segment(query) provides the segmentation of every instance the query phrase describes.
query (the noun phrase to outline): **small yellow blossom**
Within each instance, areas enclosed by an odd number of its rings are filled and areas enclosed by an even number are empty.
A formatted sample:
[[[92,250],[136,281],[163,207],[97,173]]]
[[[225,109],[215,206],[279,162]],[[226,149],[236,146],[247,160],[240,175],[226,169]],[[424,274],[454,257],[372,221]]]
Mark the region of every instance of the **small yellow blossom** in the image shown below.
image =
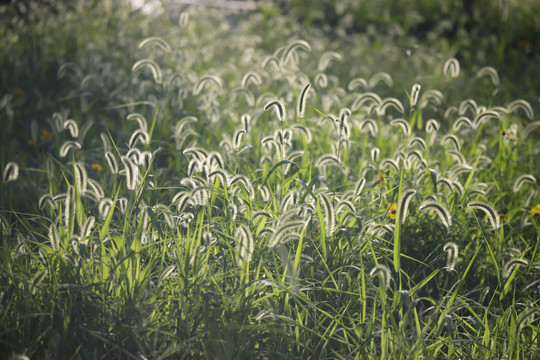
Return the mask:
[[[24,90],[20,88],[16,88],[14,91],[15,94],[18,95],[22,95],[26,92]]]
[[[540,204],[536,204],[531,210],[531,214],[528,216],[536,220],[540,220]]]
[[[36,140],[28,140],[28,145],[32,146],[36,146],[37,144]]]
[[[168,156],[166,160],[169,165],[171,163],[173,159],[172,156]]]
[[[42,134],[43,134],[40,138],[41,141],[43,141],[51,139],[54,135],[54,133],[52,132],[50,132],[45,128],[42,129]]]
[[[83,161],[86,160],[86,156],[80,151],[76,151],[74,155],[75,155],[76,158]]]
[[[380,178],[380,183],[378,184],[382,187],[385,180],[385,176],[379,171],[378,173]]]
[[[92,163],[91,166],[91,168],[99,172],[102,172],[103,171],[103,167],[99,164],[95,163]]]
[[[397,203],[395,202],[393,203],[388,205],[387,209],[387,213],[390,218],[392,219],[396,219],[397,211]]]
[[[501,220],[506,221],[507,221],[507,216],[505,214],[501,213],[499,214],[498,215],[498,216]]]

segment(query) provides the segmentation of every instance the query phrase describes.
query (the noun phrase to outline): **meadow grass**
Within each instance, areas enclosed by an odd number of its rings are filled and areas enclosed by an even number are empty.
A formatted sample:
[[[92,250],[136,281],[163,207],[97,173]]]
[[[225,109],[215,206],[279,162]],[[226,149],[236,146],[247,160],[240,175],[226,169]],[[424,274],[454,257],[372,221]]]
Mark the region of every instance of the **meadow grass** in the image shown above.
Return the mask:
[[[347,27],[337,27],[331,36],[317,28],[304,29],[290,17],[265,4],[244,17],[232,10],[201,7],[175,8],[154,19],[111,2],[81,2],[71,7],[62,3],[47,7],[31,3],[19,17],[8,7],[0,7],[2,52],[1,142],[0,352],[15,358],[99,359],[232,358],[365,359],[531,359],[539,352],[539,283],[540,225],[538,92],[532,82],[525,91],[489,64],[461,59],[443,42],[437,49],[391,32],[346,34]],[[408,49],[407,40],[415,42],[413,54]]]

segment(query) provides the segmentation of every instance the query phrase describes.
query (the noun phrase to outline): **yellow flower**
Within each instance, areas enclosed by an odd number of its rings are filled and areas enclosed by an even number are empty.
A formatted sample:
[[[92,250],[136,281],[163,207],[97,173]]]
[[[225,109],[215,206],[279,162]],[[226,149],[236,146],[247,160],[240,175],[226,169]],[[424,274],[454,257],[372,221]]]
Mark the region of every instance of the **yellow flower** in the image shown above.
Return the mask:
[[[37,144],[36,140],[28,140],[28,145],[32,146],[36,146]]]
[[[498,215],[498,216],[501,220],[506,221],[507,221],[507,216],[505,214],[501,213],[499,214]]]
[[[92,163],[91,166],[91,168],[99,172],[103,171],[103,167],[99,164],[95,163]]]
[[[14,91],[15,94],[18,95],[22,95],[26,92],[24,90],[20,88],[16,88]]]
[[[388,205],[387,209],[387,213],[390,218],[392,219],[396,219],[397,211],[397,203],[395,202],[393,203]]]
[[[385,177],[379,170],[378,174],[380,178],[380,183],[378,184],[382,187],[385,180]]]
[[[531,214],[528,216],[530,217],[537,220],[540,220],[540,204],[538,204],[531,209]]]
[[[173,159],[172,156],[168,156],[166,160],[168,164],[169,163],[170,164],[171,163]]]
[[[43,134],[40,138],[40,140],[44,141],[50,139],[54,136],[54,133],[50,132],[45,128],[42,129],[42,134]]]
[[[511,134],[504,130],[502,130],[501,133],[502,136],[505,136],[509,138],[511,137]]]

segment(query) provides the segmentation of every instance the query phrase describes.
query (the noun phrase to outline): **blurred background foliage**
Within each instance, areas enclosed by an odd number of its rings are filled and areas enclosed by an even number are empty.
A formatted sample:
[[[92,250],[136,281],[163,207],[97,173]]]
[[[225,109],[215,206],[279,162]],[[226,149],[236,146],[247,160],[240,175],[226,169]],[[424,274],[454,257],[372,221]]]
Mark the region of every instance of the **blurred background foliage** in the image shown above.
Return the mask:
[[[368,33],[374,40],[377,34],[388,34],[397,39],[408,41],[413,38],[439,50],[449,46],[454,50],[456,58],[467,68],[475,63],[496,66],[510,78],[515,78],[516,87],[523,79],[519,76],[539,61],[540,18],[534,14],[540,14],[540,1],[532,0],[515,1],[507,0],[455,0],[451,1],[437,0],[405,0],[401,1],[387,0],[365,1],[347,0],[333,1],[329,0],[318,2],[316,6],[310,0],[278,0],[281,11],[293,16],[307,28],[313,27],[323,29],[330,34],[341,37],[356,33]],[[529,83],[529,91],[533,87],[538,91],[538,81],[534,85]]]

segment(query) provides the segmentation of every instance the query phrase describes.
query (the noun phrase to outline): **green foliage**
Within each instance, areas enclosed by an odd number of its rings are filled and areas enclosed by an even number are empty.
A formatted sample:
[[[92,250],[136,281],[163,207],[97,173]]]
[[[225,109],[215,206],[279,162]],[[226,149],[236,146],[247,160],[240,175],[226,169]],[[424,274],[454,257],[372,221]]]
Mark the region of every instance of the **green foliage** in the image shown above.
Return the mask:
[[[459,16],[460,6],[448,5],[428,18],[409,17],[415,8],[407,1],[390,8],[390,2],[325,2],[323,12],[305,10],[303,2],[283,3],[288,15],[266,3],[246,15],[228,8],[174,7],[154,18],[112,2],[82,1],[72,6],[31,4],[18,16],[11,7],[0,7],[0,30],[3,41],[0,107],[2,180],[0,184],[0,353],[17,358],[345,358],[508,358],[529,360],[538,350],[538,276],[540,244],[539,132],[537,84],[512,77],[509,68],[479,54],[490,49],[490,40],[478,44],[474,57],[458,29],[470,20]],[[395,32],[350,26],[350,18],[360,14]],[[449,41],[440,38],[444,17],[453,18],[459,33]],[[304,11],[311,23],[329,22],[335,30],[301,26],[292,20]],[[411,33],[427,25],[422,43]],[[424,0],[426,11],[444,2]],[[535,73],[520,67],[523,76],[534,79]],[[519,11],[535,8],[533,3],[525,2]]]

